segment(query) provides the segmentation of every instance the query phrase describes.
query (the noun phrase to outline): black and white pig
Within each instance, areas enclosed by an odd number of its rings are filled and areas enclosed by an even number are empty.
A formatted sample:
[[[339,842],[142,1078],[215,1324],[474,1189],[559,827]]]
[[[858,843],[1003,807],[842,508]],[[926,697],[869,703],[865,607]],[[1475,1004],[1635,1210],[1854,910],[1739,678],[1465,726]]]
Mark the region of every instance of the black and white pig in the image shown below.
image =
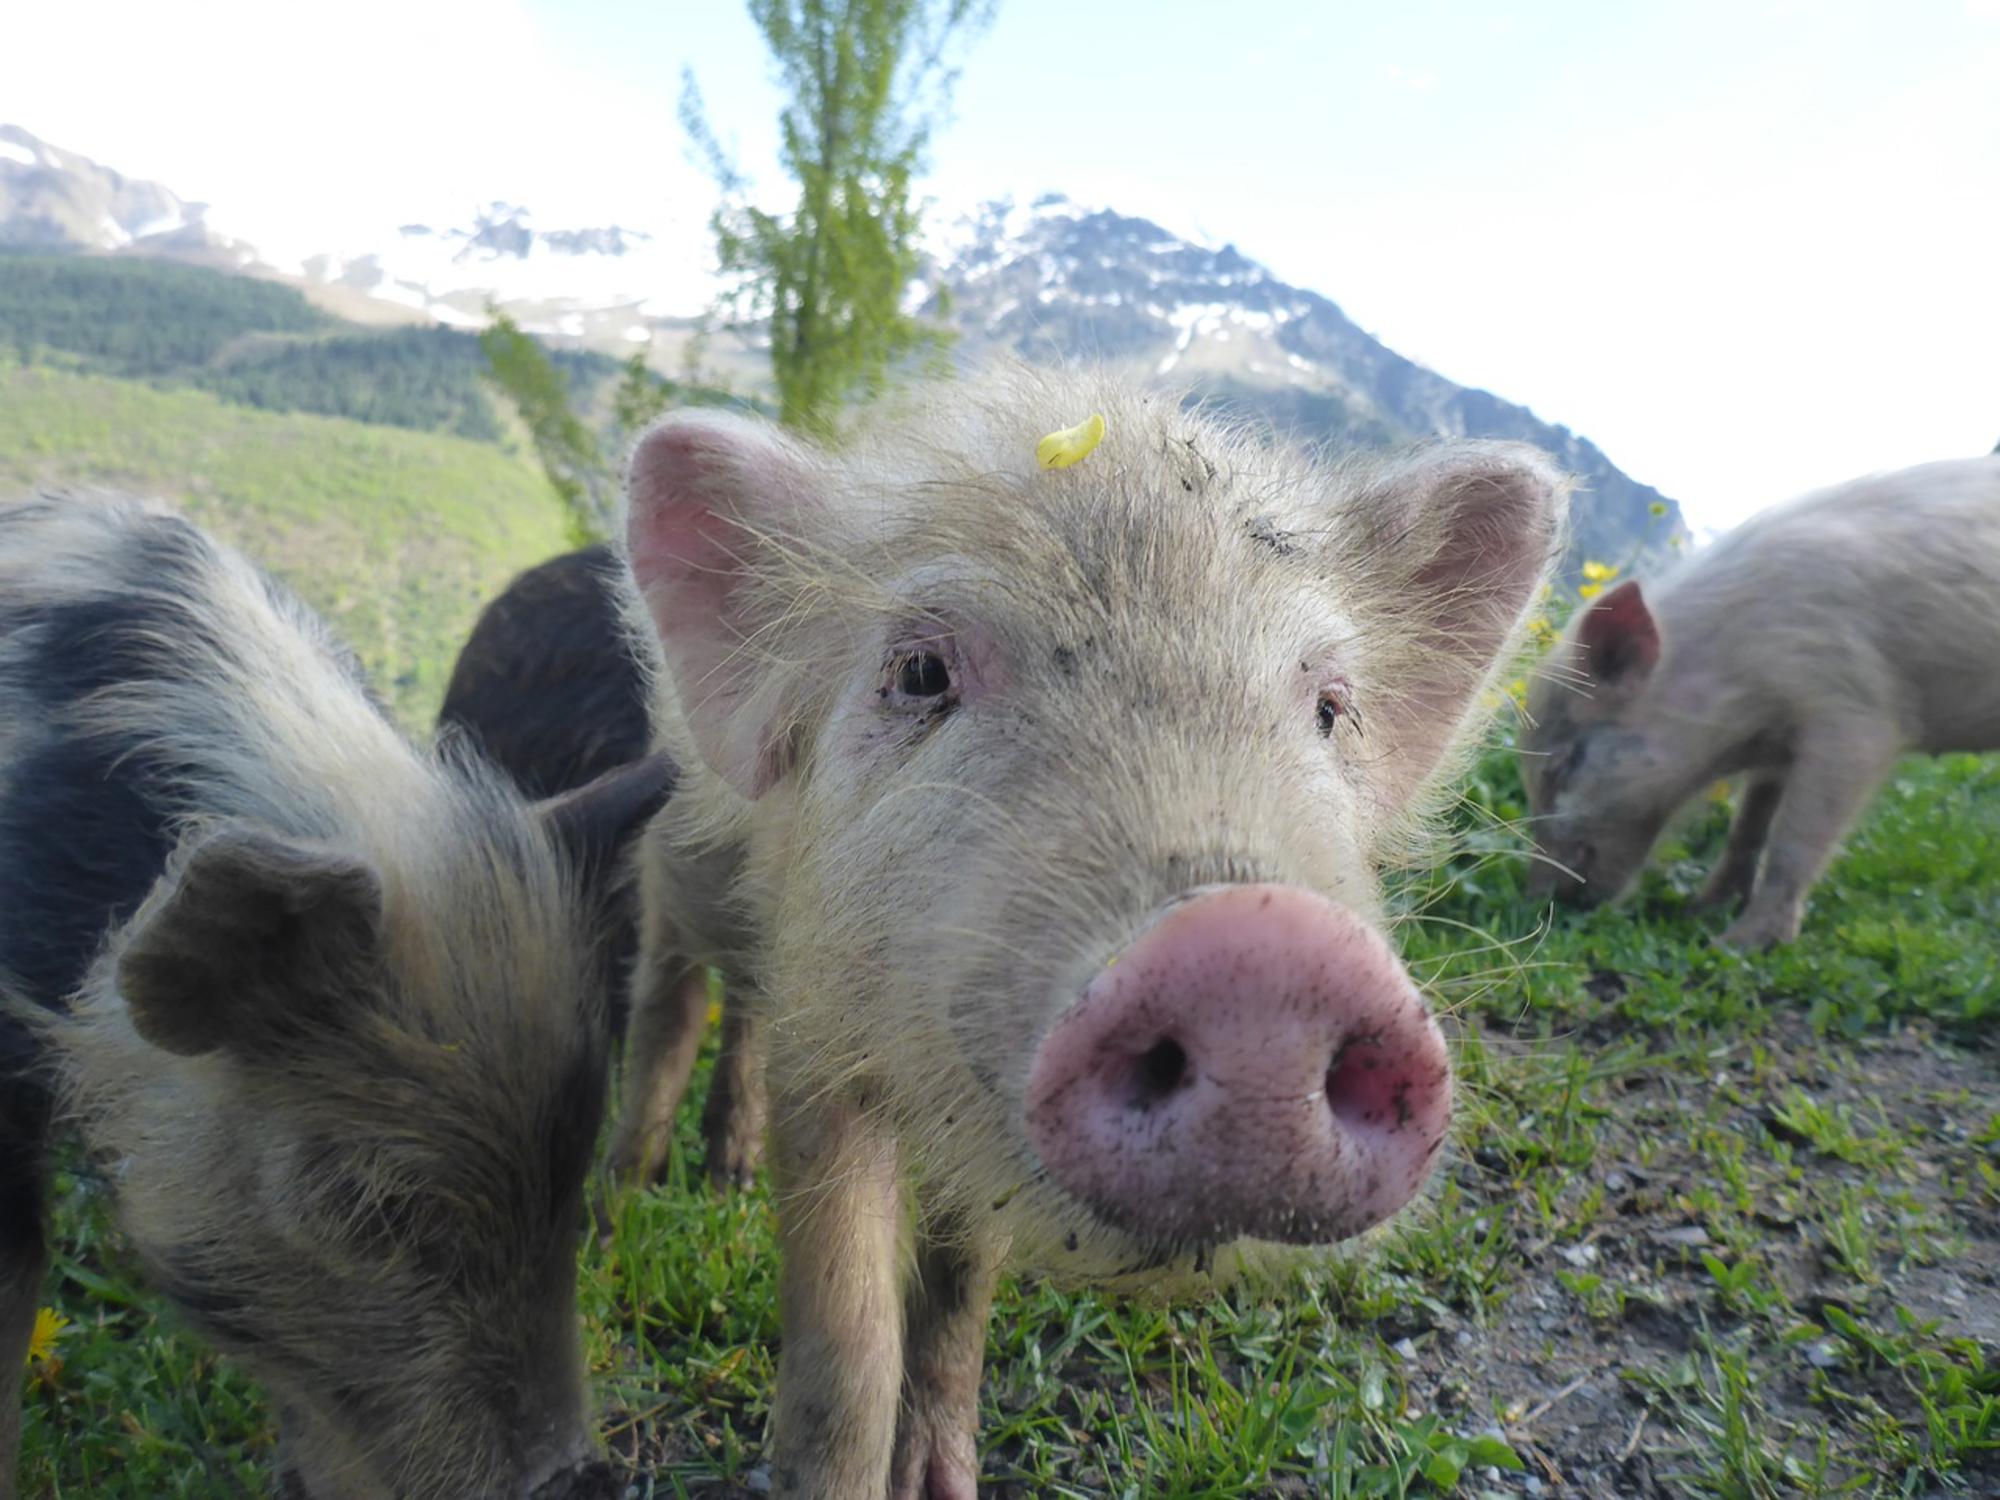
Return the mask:
[[[305,1500],[596,1500],[612,1482],[593,1450],[574,1294],[575,1253],[606,1074],[595,883],[670,791],[671,769],[657,757],[536,806],[475,760],[437,761],[414,752],[368,698],[353,662],[289,594],[188,523],[126,500],[46,498],[0,507],[0,986],[10,995],[0,1024],[0,1489],[12,1493],[22,1363],[45,1264],[45,1161],[54,1119],[69,1115],[114,1190],[120,1222],[147,1274],[192,1325],[256,1374],[281,1417],[280,1488]]]

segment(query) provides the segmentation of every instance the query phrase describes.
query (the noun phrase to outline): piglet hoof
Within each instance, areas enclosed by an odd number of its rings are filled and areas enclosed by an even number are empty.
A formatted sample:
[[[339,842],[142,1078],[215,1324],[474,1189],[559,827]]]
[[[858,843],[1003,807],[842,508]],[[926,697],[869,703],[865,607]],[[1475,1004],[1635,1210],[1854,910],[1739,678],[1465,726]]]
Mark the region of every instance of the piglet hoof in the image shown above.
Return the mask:
[[[708,1180],[724,1193],[732,1187],[742,1193],[756,1183],[756,1169],[760,1160],[764,1160],[764,1134],[754,1123],[744,1119],[744,1110],[732,1110],[726,1120],[703,1120],[708,1130]]]
[[[891,1477],[890,1500],[977,1500],[977,1449],[971,1432],[900,1445]]]
[[[627,1194],[639,1188],[651,1185],[664,1175],[665,1152],[656,1157],[652,1155],[652,1138],[650,1134],[617,1138],[608,1152],[603,1176],[590,1194],[594,1227],[600,1242],[609,1245],[615,1237],[619,1206]]]
[[[706,1157],[706,1170],[712,1185],[718,1190],[747,1191],[753,1186],[758,1165],[761,1158],[761,1140],[753,1135],[746,1137],[739,1132],[731,1130],[710,1141]]]
[[[705,1166],[712,1185],[719,1191],[751,1189],[762,1157],[765,1117],[764,1101],[760,1085],[744,1081],[731,1090],[718,1079],[703,1114],[702,1125],[706,1145]]]
[[[610,1246],[616,1238],[619,1202],[622,1195],[615,1181],[606,1181],[596,1185],[595,1189],[589,1194],[591,1227],[601,1245]]]
[[[672,1127],[670,1122],[664,1125],[650,1125],[615,1138],[607,1155],[606,1174],[617,1190],[657,1185],[665,1176],[672,1143]]]
[[[1747,912],[1729,927],[1716,939],[1720,946],[1742,953],[1762,952],[1794,941],[1799,934],[1800,918],[1795,914],[1782,914],[1775,917],[1767,913]]]
[[[1752,881],[1748,876],[1721,869],[1716,869],[1693,900],[1694,907],[1701,910],[1726,910],[1736,908],[1749,897]]]

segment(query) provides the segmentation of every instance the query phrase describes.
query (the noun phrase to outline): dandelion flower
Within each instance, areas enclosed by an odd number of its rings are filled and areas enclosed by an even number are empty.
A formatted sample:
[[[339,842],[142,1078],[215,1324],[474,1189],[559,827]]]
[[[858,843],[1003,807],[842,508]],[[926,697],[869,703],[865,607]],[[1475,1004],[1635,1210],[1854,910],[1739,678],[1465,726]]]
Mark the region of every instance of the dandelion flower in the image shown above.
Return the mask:
[[[1621,570],[1619,566],[1588,560],[1583,563],[1582,573],[1587,581],[1601,584],[1617,577]]]
[[[51,1308],[38,1308],[28,1347],[28,1363],[33,1364],[46,1363],[53,1358],[57,1340],[69,1325],[69,1320]]]
[[[1106,429],[1103,415],[1094,413],[1083,422],[1073,427],[1048,434],[1039,441],[1036,450],[1037,461],[1045,468],[1066,468],[1080,461],[1091,453],[1104,437]]]
[[[1578,595],[1580,599],[1587,600],[1593,599],[1602,593],[1604,585],[1600,582],[1592,582],[1578,586]]]

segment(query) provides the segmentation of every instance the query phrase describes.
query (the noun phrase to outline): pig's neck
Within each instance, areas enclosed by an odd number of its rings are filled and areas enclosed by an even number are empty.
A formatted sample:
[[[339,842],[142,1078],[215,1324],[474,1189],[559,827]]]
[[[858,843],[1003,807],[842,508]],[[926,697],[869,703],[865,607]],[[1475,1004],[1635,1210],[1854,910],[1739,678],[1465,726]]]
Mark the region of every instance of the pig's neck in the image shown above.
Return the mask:
[[[1689,794],[1719,779],[1748,770],[1776,769],[1789,761],[1794,727],[1789,697],[1765,684],[1728,670],[1730,642],[1714,638],[1715,632],[1696,628],[1674,633],[1669,626],[1665,632],[1674,645],[1649,691],[1646,713],[1669,741],[1670,762],[1687,768],[1684,792]]]

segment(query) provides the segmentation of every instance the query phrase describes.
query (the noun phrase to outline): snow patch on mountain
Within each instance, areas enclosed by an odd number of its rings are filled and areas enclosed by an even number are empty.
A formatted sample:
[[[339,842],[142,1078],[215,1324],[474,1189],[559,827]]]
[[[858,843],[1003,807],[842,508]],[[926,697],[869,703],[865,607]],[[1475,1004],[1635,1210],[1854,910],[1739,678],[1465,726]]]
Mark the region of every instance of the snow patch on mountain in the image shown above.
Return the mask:
[[[1579,510],[1575,542],[1592,555],[1623,556],[1640,545],[1664,546],[1683,530],[1676,505],[1617,470],[1591,443],[1487,392],[1462,386],[1382,345],[1323,295],[1287,284],[1230,245],[1175,235],[1157,224],[1049,194],[1024,206],[1010,201],[985,204],[939,230],[931,269],[961,336],[960,356],[970,362],[997,348],[1034,361],[1098,360],[1143,379],[1162,379],[1254,412],[1310,440],[1370,444],[1465,436],[1515,439],[1543,447],[1583,480],[1589,498]]]
[[[438,228],[426,223],[405,223],[365,248],[308,257],[298,267],[309,283],[340,284],[426,312],[444,322],[463,324],[467,307],[493,304],[516,315],[525,329],[564,339],[588,337],[594,330],[634,343],[632,315],[666,317],[700,307],[708,297],[706,277],[669,251],[653,234],[620,224],[541,230],[526,207],[496,201],[478,209],[468,225]],[[598,327],[613,309],[625,319],[609,330]]]

